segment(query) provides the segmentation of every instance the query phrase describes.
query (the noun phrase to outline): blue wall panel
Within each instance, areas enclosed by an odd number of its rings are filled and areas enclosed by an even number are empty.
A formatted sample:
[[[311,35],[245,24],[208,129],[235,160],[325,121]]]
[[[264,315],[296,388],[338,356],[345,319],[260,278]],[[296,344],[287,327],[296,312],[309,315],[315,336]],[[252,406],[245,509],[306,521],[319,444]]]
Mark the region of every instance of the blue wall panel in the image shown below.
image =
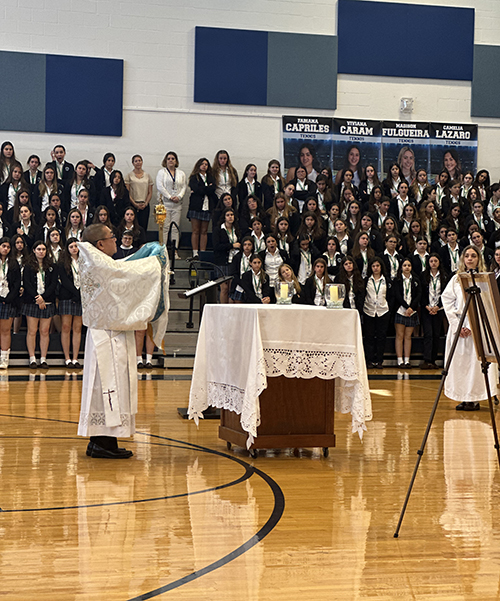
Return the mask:
[[[41,132],[45,131],[45,55],[41,54],[14,52],[6,52],[0,51],[0,71],[2,82],[0,89],[0,129],[5,130]]]
[[[319,109],[336,109],[337,103],[337,36],[332,36],[269,32],[268,45],[267,105],[272,106],[295,107],[303,107]]]
[[[195,68],[194,101],[199,102],[256,105],[267,105],[267,68],[268,36],[267,32],[247,30],[196,27],[195,38]],[[222,71],[216,65],[223,64]],[[217,60],[223,56],[223,61]]]
[[[54,55],[47,55],[46,80],[46,132],[57,133],[122,136],[123,78],[123,60]]]
[[[474,74],[472,83],[471,98],[471,116],[476,117],[481,117],[500,118],[500,46],[476,45],[474,49]]]
[[[402,77],[447,79],[472,81],[473,63],[474,9],[353,0],[339,0],[338,5],[338,73]]]

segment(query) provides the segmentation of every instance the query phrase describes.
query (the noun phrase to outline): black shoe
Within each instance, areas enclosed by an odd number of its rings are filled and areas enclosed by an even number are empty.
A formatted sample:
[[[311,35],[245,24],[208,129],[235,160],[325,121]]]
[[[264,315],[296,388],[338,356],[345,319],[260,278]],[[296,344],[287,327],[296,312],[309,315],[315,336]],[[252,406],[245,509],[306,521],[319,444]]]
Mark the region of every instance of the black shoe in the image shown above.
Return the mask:
[[[464,411],[476,411],[480,410],[480,406],[479,403],[467,402],[469,403],[465,403]]]
[[[144,367],[144,363],[141,361],[137,363],[137,369],[143,369]]]
[[[30,362],[29,367],[31,369],[37,369],[38,367],[37,363],[35,362],[37,361],[32,361],[34,362]]]
[[[457,411],[466,410],[466,407],[467,403],[465,402],[461,402],[460,404],[455,407],[455,408]]]
[[[145,368],[149,369],[154,367],[153,366],[151,362],[146,362],[145,367]]]
[[[42,361],[40,364],[40,368],[45,369],[47,369],[49,367],[46,361]]]
[[[77,369],[81,369],[82,367],[78,360],[74,360],[72,363],[73,368]]]
[[[118,448],[113,450],[106,449],[90,441],[87,447],[86,455],[95,458],[99,458],[120,459],[129,458],[133,456],[133,452],[122,448]]]
[[[409,363],[406,363],[403,365],[404,369],[412,369],[412,365],[408,362]]]

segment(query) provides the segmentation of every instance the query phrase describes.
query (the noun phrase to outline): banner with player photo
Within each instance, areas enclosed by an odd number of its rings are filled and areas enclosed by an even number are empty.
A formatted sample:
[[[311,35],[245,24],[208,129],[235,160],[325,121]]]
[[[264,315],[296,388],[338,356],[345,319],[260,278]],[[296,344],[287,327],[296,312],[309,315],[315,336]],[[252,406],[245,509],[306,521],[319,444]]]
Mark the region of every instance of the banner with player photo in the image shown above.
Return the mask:
[[[477,148],[478,126],[474,124],[454,124],[436,123],[432,122],[430,131],[431,135],[430,140],[430,158],[431,164],[430,171],[433,180],[444,167],[449,170],[452,179],[459,179],[468,171],[472,171],[475,175],[477,168]]]
[[[315,171],[318,175],[323,167],[331,167],[333,152],[333,118],[283,116],[282,124],[284,175],[291,168],[295,168],[300,164],[304,165],[309,175]]]
[[[399,164],[407,181],[411,184],[414,181],[417,169],[425,169],[429,174],[430,162],[430,123],[422,122],[411,122],[383,121],[382,126],[383,178],[385,178],[392,163]]]

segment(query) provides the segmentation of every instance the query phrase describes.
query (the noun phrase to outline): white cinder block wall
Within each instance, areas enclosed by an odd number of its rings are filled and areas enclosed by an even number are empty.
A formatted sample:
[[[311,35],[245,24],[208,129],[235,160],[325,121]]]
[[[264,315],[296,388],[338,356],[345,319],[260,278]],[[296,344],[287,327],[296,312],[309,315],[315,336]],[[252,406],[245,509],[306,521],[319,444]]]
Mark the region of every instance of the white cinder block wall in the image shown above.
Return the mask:
[[[125,59],[124,108],[123,138],[1,132],[0,137],[14,142],[18,156],[24,161],[32,151],[48,161],[50,148],[57,142],[67,146],[69,161],[87,158],[100,165],[103,153],[111,151],[117,155],[117,167],[126,173],[130,168],[130,157],[135,153],[143,154],[146,170],[155,176],[166,150],[175,150],[179,155],[182,169],[189,173],[196,159],[206,155],[211,161],[217,149],[226,148],[240,174],[247,162],[256,162],[261,177],[269,159],[281,156],[281,114],[332,115],[326,111],[226,105],[197,104],[193,102],[194,59],[194,29],[196,25],[256,29],[302,33],[336,34],[336,0],[251,0],[182,0],[42,0],[2,0],[0,7],[0,46],[2,50],[81,55]],[[403,96],[414,97],[413,121],[479,122],[479,166],[490,170],[494,180],[500,179],[500,120],[470,119],[471,83],[461,82],[340,75],[338,85],[338,108],[334,115],[347,118],[399,119],[399,99]],[[497,44],[500,27],[500,2],[496,0],[476,0],[476,44]],[[231,74],[224,71],[224,56],[207,57],[207,64],[219,86],[231,86]],[[408,46],[401,52],[411,52],[420,37],[408,24]],[[440,5],[471,7],[471,0],[439,0]],[[418,4],[436,4],[431,0],[418,0]],[[362,33],[353,32],[353,45]],[[443,62],[454,60],[454,56],[442,56]],[[291,65],[290,76],[293,83],[294,73]]]

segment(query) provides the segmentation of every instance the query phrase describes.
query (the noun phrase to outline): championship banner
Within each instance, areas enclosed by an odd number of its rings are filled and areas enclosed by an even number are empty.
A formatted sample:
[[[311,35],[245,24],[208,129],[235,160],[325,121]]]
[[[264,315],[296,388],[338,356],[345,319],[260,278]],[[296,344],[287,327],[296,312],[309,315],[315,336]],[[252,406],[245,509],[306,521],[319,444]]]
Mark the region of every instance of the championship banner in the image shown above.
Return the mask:
[[[475,175],[477,167],[477,149],[478,127],[476,124],[431,123],[430,154],[432,179],[438,175],[442,168],[446,168],[450,173],[452,179],[459,179],[468,171],[472,171]]]
[[[283,153],[285,175],[289,168],[294,168],[311,160],[310,155],[312,155],[312,166],[318,175],[323,167],[332,167],[333,151],[333,118],[282,116],[282,123]]]
[[[383,169],[382,177],[385,178],[391,163],[397,163],[401,166],[404,175],[410,184],[414,181],[417,169],[425,169],[429,174],[430,162],[430,123],[426,122],[383,121],[382,127]]]
[[[333,168],[337,172],[350,167],[355,173],[354,183],[358,186],[358,181],[364,177],[364,168],[369,164],[373,165],[378,174],[381,169],[381,121],[365,120],[343,119],[335,118],[333,126]]]

